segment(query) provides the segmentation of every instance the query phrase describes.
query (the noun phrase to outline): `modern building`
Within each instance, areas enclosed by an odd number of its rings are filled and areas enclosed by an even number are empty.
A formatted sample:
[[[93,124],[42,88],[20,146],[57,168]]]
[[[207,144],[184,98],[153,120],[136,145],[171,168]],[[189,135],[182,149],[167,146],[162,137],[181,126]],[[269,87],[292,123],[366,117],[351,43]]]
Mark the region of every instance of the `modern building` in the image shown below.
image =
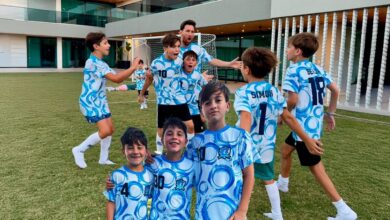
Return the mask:
[[[373,112],[390,115],[390,60],[388,47],[390,27],[390,2],[386,0],[346,0],[342,1],[332,0],[325,1],[291,0],[215,0],[208,1],[194,0],[67,0],[0,0],[0,67],[55,67],[60,68],[81,67],[88,56],[83,39],[89,31],[103,31],[110,39],[112,51],[106,61],[112,66],[117,65],[118,61],[130,59],[130,38],[159,35],[168,32],[178,31],[180,23],[187,19],[193,19],[197,22],[198,32],[216,34],[217,57],[223,60],[230,60],[240,55],[245,48],[252,46],[270,47],[278,56],[280,64],[269,80],[278,86],[283,79],[284,71],[288,65],[284,52],[288,37],[295,33],[306,31],[317,34],[322,45],[312,60],[322,66],[330,73],[341,88],[342,94],[339,101],[341,107],[357,111]],[[219,70],[218,75],[229,79],[240,80],[240,73],[230,70]]]

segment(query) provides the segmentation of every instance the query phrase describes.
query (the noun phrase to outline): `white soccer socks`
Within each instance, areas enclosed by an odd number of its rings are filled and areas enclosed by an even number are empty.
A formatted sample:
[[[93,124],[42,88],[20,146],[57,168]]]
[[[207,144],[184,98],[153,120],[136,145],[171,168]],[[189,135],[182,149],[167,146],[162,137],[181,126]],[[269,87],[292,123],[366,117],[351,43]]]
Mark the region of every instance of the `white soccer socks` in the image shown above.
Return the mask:
[[[289,177],[283,178],[285,177],[282,177],[279,173],[279,176],[277,182],[277,186],[279,190],[285,193],[288,192]]]
[[[332,203],[335,207],[337,209],[337,213],[336,217],[329,217],[326,219],[331,220],[353,220],[357,219],[357,215],[341,198],[340,200],[336,202],[332,202]]]
[[[76,165],[82,169],[86,168],[87,166],[84,159],[84,152],[91,146],[96,144],[101,140],[98,134],[98,132],[95,132],[88,137],[79,145],[73,148],[72,151],[75,161]]]
[[[145,97],[143,104],[144,109],[145,109],[149,108],[147,106],[147,99]]]
[[[163,145],[161,139],[161,138],[158,134],[157,132],[156,137],[156,149],[155,153],[158,154],[160,154],[161,155],[163,151]]]
[[[104,165],[109,165],[116,164],[108,159],[109,154],[109,150],[111,143],[112,136],[109,136],[101,140],[100,145],[101,143],[101,148],[100,155],[99,164]]]
[[[264,213],[264,216],[274,220],[283,220],[281,209],[280,201],[280,197],[278,188],[276,182],[272,183],[274,184],[265,185],[266,190],[271,204],[271,213]]]
[[[147,105],[146,97],[143,102],[143,103],[140,104],[140,109],[142,110],[143,109],[147,109],[148,108]]]

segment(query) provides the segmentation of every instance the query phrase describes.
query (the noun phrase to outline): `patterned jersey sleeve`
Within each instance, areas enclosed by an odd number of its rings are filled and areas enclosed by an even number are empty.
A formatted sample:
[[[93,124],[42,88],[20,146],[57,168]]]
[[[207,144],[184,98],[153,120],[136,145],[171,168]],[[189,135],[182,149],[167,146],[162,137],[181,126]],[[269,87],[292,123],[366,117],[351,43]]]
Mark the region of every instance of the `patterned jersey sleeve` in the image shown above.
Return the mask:
[[[194,159],[196,155],[193,143],[194,139],[194,138],[190,140],[188,146],[187,144],[187,148],[184,154],[187,158],[193,161],[194,161]]]
[[[235,110],[238,116],[240,113],[240,111],[245,111],[250,113],[251,111],[251,109],[248,98],[245,95],[245,89],[238,89],[235,94],[234,107]]]
[[[324,79],[326,88],[327,87],[328,87],[333,81],[330,75],[331,74],[325,74]]]
[[[151,73],[153,76],[158,73],[156,64],[155,59],[151,64],[150,68],[151,72]]]
[[[283,90],[288,92],[288,91],[296,93],[300,92],[299,91],[299,76],[297,70],[296,72],[296,68],[289,67],[287,70],[286,76],[284,81],[282,87]]]
[[[202,46],[201,49],[201,53],[199,57],[202,62],[207,62],[207,63],[211,61],[213,58]]]
[[[241,144],[239,150],[240,148],[240,166],[242,170],[254,163],[253,156],[253,144],[252,139],[250,135],[247,131],[243,130],[244,134],[243,135]]]
[[[283,98],[283,94],[278,90],[280,89],[275,88],[277,96],[278,108],[278,115],[281,115],[283,112],[286,107],[287,109],[287,103],[284,97]]]
[[[115,188],[116,182],[114,176],[115,174],[116,176],[115,172],[113,172],[110,177],[110,181],[114,184],[114,188],[113,188],[109,190],[105,190],[103,193],[107,200],[111,202],[115,202]]]
[[[150,172],[153,174],[157,174],[159,170],[159,166],[156,160],[156,158],[153,159],[155,159],[153,163],[149,164],[145,164],[145,168]]]
[[[95,73],[99,78],[103,78],[106,74],[110,73],[114,73],[114,71],[103,61],[101,61],[96,63],[97,67],[97,71]]]

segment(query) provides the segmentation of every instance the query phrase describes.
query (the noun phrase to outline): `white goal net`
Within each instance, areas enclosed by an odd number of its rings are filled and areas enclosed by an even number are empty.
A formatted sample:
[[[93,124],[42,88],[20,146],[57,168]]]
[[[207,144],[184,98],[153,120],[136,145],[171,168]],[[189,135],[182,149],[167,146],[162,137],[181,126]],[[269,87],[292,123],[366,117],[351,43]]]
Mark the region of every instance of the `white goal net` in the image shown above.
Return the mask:
[[[162,38],[165,36],[155,36],[151,37],[132,38],[131,51],[131,57],[139,57],[143,60],[145,64],[149,66],[152,61],[163,53]],[[195,35],[194,42],[203,47],[212,57],[216,57],[216,47],[215,42],[216,36],[212,34],[208,34],[196,33]],[[201,72],[208,70],[208,75],[214,75],[214,79],[218,78],[217,72],[217,68],[209,65],[208,63],[202,63]]]

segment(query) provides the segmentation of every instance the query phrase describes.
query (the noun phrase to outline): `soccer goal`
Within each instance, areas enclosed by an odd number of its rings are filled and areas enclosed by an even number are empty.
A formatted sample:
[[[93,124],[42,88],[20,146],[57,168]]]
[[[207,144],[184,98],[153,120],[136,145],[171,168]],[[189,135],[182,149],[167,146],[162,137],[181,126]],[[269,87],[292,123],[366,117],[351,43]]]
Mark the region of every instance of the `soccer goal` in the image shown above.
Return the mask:
[[[153,60],[159,56],[163,53],[162,38],[165,36],[154,36],[152,37],[148,37],[132,38],[132,42],[131,55],[133,57],[140,57],[145,62],[143,63],[149,66]],[[206,49],[206,50],[212,57],[216,57],[216,47],[215,43],[216,35],[210,34],[196,33],[195,35],[194,42]],[[213,75],[216,80],[218,77],[217,72],[217,68],[212,66],[207,63],[202,63],[201,72],[208,70],[208,75]]]

